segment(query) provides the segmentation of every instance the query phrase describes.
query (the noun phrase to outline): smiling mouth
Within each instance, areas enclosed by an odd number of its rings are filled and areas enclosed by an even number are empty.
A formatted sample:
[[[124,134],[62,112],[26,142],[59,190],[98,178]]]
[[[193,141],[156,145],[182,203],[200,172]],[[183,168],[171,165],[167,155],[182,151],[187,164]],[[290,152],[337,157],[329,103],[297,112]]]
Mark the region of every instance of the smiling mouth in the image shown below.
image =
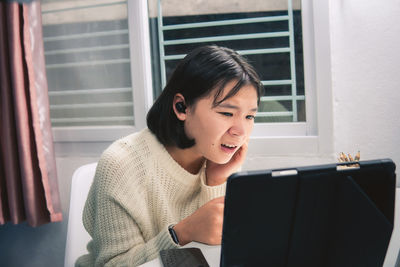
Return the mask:
[[[224,147],[229,148],[235,148],[238,146],[232,145],[224,144],[220,144]]]
[[[221,143],[221,148],[226,152],[233,152],[235,151],[237,147],[236,145],[222,144]]]

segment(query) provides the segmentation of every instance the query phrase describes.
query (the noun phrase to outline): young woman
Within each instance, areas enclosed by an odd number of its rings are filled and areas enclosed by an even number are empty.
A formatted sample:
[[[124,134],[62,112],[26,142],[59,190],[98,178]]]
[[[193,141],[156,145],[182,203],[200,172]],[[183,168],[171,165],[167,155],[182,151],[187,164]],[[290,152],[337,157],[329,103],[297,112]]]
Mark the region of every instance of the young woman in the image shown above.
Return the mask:
[[[245,158],[249,136],[252,130],[262,87],[256,72],[244,59],[231,49],[214,46],[204,46],[196,49],[185,57],[175,70],[167,85],[148,113],[147,118],[148,128],[116,141],[104,152],[98,164],[94,181],[89,193],[84,211],[83,222],[92,239],[88,245],[89,254],[78,258],[76,266],[135,266],[156,258],[160,250],[178,247],[193,241],[214,245],[221,243],[225,188],[227,179],[231,174],[239,169]]]

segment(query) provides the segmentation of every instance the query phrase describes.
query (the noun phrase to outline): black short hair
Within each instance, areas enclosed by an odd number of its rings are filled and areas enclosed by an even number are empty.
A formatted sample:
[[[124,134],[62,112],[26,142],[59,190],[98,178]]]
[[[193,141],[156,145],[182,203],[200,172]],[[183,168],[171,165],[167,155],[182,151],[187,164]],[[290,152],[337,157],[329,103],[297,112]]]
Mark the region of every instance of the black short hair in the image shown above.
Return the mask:
[[[147,115],[147,126],[156,136],[161,143],[166,146],[176,146],[180,148],[189,148],[195,144],[195,140],[187,138],[184,129],[184,123],[177,118],[172,108],[174,96],[178,93],[184,95],[186,106],[192,106],[197,100],[210,94],[212,90],[217,89],[214,98],[214,105],[216,106],[234,95],[245,85],[252,84],[257,92],[258,104],[262,93],[263,87],[255,70],[245,59],[232,49],[213,45],[199,47],[195,49],[184,58],[178,65],[174,71],[166,86],[149,111]],[[237,83],[223,99],[216,101],[222,93],[225,85],[233,80],[237,80]]]

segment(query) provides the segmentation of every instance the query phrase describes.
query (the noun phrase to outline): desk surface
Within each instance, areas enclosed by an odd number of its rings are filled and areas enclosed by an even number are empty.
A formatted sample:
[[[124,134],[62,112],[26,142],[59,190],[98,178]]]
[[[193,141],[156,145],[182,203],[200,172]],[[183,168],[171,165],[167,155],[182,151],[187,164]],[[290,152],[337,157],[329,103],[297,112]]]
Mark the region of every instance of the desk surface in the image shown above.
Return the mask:
[[[396,188],[396,192],[395,215],[394,228],[389,246],[387,252],[383,267],[394,267],[399,253],[400,247],[400,188]],[[184,248],[189,247],[195,247],[200,248],[210,266],[211,267],[219,267],[220,257],[221,246],[210,246],[199,243],[193,242],[184,246]],[[155,259],[140,266],[142,267],[163,267],[160,257]]]
[[[200,243],[194,242],[192,242],[182,247],[185,248],[193,247],[200,248],[210,266],[211,267],[219,267],[221,246],[211,246]],[[139,266],[141,267],[161,267],[163,266],[160,258],[159,257],[155,259],[142,265]]]

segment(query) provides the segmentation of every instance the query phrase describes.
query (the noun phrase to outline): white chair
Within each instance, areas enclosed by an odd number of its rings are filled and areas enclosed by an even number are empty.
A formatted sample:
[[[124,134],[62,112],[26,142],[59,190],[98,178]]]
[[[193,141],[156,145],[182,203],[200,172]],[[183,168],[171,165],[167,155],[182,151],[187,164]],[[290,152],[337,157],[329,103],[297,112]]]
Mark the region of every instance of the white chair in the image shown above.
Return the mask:
[[[75,171],[72,177],[70,197],[70,203],[68,224],[64,265],[66,267],[73,267],[77,258],[82,255],[88,253],[86,247],[91,238],[84,228],[82,221],[82,216],[83,210],[87,196],[95,174],[97,163],[91,163],[80,167]]]

